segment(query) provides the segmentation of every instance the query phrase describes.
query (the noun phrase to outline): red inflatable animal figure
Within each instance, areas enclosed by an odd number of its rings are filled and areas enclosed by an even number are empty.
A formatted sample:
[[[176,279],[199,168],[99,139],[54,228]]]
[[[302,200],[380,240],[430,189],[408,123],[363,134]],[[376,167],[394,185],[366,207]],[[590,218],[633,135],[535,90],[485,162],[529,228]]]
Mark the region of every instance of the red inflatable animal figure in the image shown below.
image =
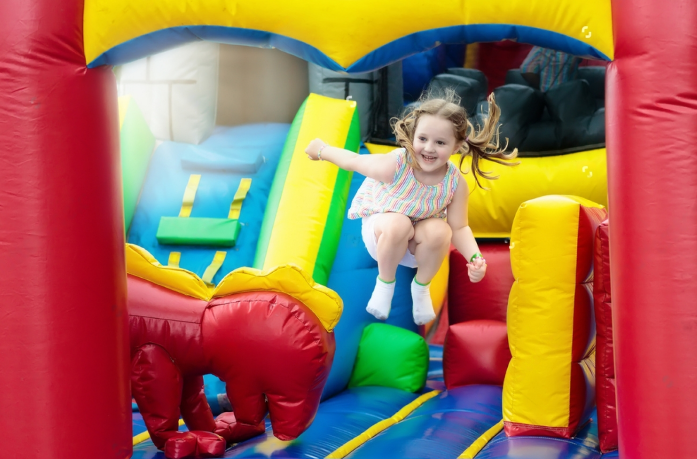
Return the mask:
[[[128,279],[128,303],[130,326],[131,382],[132,392],[154,443],[169,459],[193,456],[222,456],[228,443],[242,441],[265,431],[264,419],[268,411],[274,435],[282,440],[293,440],[308,427],[314,418],[331,365],[335,349],[334,336],[312,310],[289,295],[271,291],[237,293],[207,301],[182,294],[129,274]],[[226,383],[226,391],[235,412],[224,413],[214,420],[203,391],[203,374],[213,373]],[[178,421],[181,415],[190,431],[178,433]]]

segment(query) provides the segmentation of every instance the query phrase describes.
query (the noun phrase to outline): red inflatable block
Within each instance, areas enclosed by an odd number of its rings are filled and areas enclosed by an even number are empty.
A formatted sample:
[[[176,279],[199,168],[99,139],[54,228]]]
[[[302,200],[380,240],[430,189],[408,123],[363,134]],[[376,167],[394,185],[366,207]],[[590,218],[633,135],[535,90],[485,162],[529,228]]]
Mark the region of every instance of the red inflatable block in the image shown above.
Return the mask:
[[[448,303],[450,324],[482,319],[506,322],[506,315],[509,293],[514,281],[510,264],[510,252],[508,244],[500,243],[481,243],[480,249],[487,263],[487,273],[483,280],[477,284],[470,282],[468,275],[467,261],[457,250],[453,250],[450,255],[450,269],[448,289]]]
[[[466,322],[451,325],[446,336],[443,357],[443,363],[445,383],[448,389],[465,385],[476,384],[502,385],[511,356],[508,341],[506,324],[500,321],[486,320],[473,320]]]
[[[603,453],[618,449],[618,437],[616,408],[614,354],[612,319],[612,309],[610,275],[609,232],[609,223],[607,219],[597,228],[595,243],[594,306],[595,310],[596,330],[596,380],[598,423],[600,446]]]
[[[295,439],[310,426],[318,408],[321,394],[330,370],[335,348],[334,334],[326,331],[317,317],[304,305],[287,295],[274,292],[246,292],[215,299],[209,302],[185,296],[136,277],[128,275],[128,299],[130,330],[131,388],[154,444],[169,458],[177,459],[192,456],[221,456],[227,443],[239,442],[264,432],[264,417],[269,413],[274,435],[284,441]],[[226,383],[226,391],[235,413],[225,413],[214,420],[203,391],[203,374],[213,373]],[[189,433],[177,432],[180,414],[186,423]]]

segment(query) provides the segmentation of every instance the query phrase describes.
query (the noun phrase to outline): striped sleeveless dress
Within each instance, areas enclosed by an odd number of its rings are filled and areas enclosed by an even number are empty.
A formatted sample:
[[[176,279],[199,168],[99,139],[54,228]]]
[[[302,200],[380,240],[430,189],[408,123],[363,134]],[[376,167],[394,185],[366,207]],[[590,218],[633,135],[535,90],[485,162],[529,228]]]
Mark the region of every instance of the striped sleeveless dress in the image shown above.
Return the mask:
[[[435,185],[424,185],[415,178],[412,167],[408,164],[405,149],[401,149],[396,151],[397,165],[395,175],[391,183],[384,183],[367,177],[355,195],[348,213],[350,219],[364,218],[374,214],[390,212],[399,213],[407,216],[411,219],[413,224],[429,218],[445,218],[447,205],[451,202],[458,184],[459,169],[451,162],[447,162],[448,169],[442,181]]]

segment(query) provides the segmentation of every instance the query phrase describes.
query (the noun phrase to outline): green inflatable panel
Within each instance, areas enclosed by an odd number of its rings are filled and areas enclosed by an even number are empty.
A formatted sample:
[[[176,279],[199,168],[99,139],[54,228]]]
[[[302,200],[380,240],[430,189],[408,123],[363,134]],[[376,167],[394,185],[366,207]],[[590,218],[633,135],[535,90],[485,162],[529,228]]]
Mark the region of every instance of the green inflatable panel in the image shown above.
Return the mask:
[[[155,145],[155,138],[151,132],[140,110],[133,99],[129,96],[125,96],[119,99],[119,104],[121,159],[124,206],[125,231],[128,232],[146,175],[151,155]]]
[[[380,323],[373,323],[365,328],[360,342],[356,361],[348,387],[367,386],[378,386],[391,387],[411,392],[416,392],[424,386],[427,377],[429,362],[429,349],[427,343],[420,335],[402,328]]]
[[[239,221],[234,219],[212,218],[168,217],[161,217],[156,236],[157,239],[160,244],[183,245],[215,246],[234,247],[241,228]]]

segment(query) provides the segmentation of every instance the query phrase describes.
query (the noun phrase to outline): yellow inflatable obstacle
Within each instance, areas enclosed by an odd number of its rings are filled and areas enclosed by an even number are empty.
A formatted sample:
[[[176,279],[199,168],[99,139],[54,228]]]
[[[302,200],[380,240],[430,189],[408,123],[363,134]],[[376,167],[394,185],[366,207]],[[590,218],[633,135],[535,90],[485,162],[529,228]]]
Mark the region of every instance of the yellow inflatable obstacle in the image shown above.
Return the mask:
[[[537,435],[572,438],[594,403],[594,345],[593,305],[591,293],[594,230],[608,215],[602,206],[581,198],[562,196],[546,196],[523,203],[515,217],[511,238],[511,265],[515,281],[510,293],[508,307],[508,327],[509,343],[512,356],[505,378],[503,392],[503,410],[505,430],[509,436]]]
[[[260,269],[269,269],[278,265],[295,264],[305,272],[310,273],[316,282],[326,285],[337,249],[346,207],[351,174],[328,162],[310,161],[304,151],[312,139],[321,138],[328,144],[338,146],[357,152],[360,145],[360,127],[355,102],[328,98],[312,93],[301,107],[292,124],[273,182],[257,248],[254,267]]]

